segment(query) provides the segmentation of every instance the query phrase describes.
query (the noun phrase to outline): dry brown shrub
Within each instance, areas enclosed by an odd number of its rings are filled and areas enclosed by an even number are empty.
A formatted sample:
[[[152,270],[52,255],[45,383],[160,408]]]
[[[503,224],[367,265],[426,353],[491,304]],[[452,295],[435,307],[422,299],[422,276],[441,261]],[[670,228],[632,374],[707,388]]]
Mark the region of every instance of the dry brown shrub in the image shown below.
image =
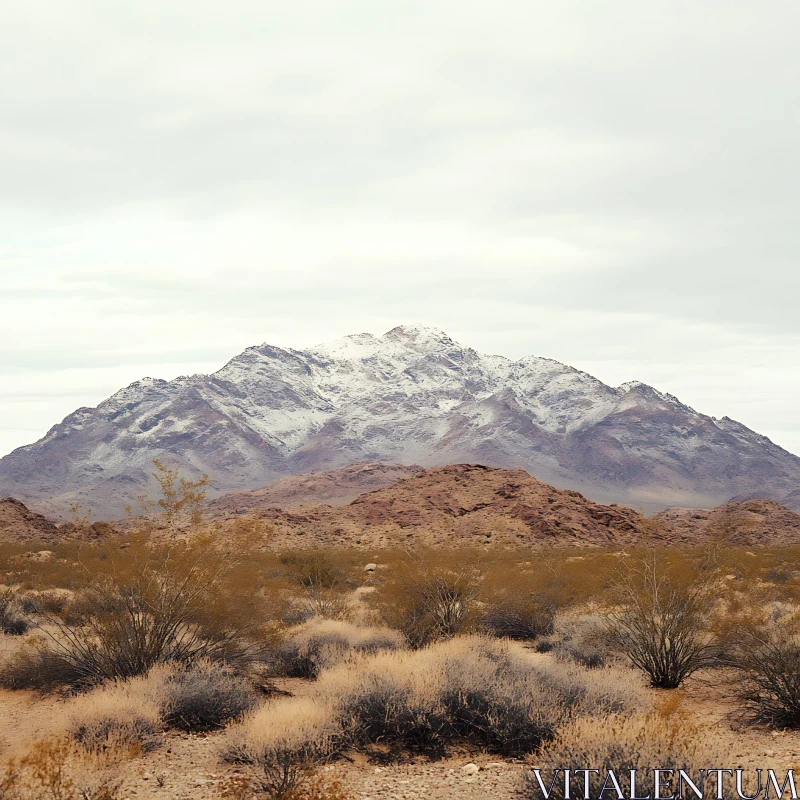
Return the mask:
[[[555,729],[575,715],[589,713],[612,713],[645,702],[627,680],[627,688],[616,671],[590,673],[555,662],[533,662],[526,650],[519,645],[481,637],[463,637],[416,651],[394,651],[359,657],[322,673],[311,697],[277,700],[251,715],[228,734],[228,759],[269,766],[272,783],[277,773],[284,782],[303,772],[312,761],[318,762],[351,748],[391,757],[407,750],[440,756],[451,745],[466,745],[513,756],[530,752],[553,735]]]
[[[504,570],[495,569],[487,574],[481,585],[481,598],[484,602],[483,627],[493,635],[521,641],[530,641],[553,633],[555,613],[558,607],[556,593],[551,591],[549,570],[523,570],[511,568]]]
[[[304,622],[314,617],[324,617],[330,619],[346,619],[349,613],[347,593],[356,586],[352,561],[354,555],[349,551],[291,551],[280,556],[280,563],[289,588],[291,607],[285,619],[289,623]]]
[[[277,674],[303,678],[316,678],[321,671],[337,664],[356,653],[373,653],[379,650],[389,650],[401,648],[405,641],[400,633],[388,628],[360,627],[344,621],[316,618],[286,632],[282,642],[275,648],[274,663]]]
[[[481,575],[478,568],[457,563],[451,564],[443,563],[429,552],[409,554],[405,561],[391,568],[390,574],[374,600],[386,624],[402,633],[411,647],[420,648],[433,642],[476,630],[480,621],[478,598]]]
[[[312,769],[330,758],[341,745],[342,728],[333,708],[327,702],[313,698],[278,698],[253,713],[229,733],[222,753],[226,760],[241,764],[251,785],[256,791],[278,797],[298,789],[307,779]]]
[[[296,789],[280,798],[280,800],[355,800],[355,796],[340,780],[321,774],[317,774],[310,778]]]
[[[24,757],[9,762],[4,776],[0,781],[3,800],[106,800],[117,800],[120,796],[120,782],[113,767],[108,759],[98,760],[78,751],[69,741],[61,739],[50,739],[37,742]]]
[[[267,599],[261,594],[257,574],[250,572],[243,562],[247,553],[223,551],[213,539],[205,537],[160,547],[143,538],[135,538],[112,553],[108,563],[82,594],[83,606],[73,605],[68,622],[54,615],[43,615],[39,630],[47,640],[48,648],[39,652],[47,663],[61,662],[65,678],[73,686],[86,686],[110,679],[122,679],[146,673],[154,664],[170,662],[190,663],[203,658],[242,662],[262,658],[274,642]]]
[[[623,559],[612,587],[612,600],[616,607],[607,615],[607,634],[609,642],[628,657],[632,664],[646,674],[655,688],[675,688],[696,671],[719,663],[720,647],[712,634],[712,619],[718,580],[716,566],[701,559],[691,559],[679,552],[668,553],[662,548],[650,548]]]
[[[584,612],[574,610],[556,616],[555,633],[550,640],[552,651],[557,659],[564,661],[571,661],[589,669],[601,668],[615,661],[614,654],[610,649],[604,615],[588,610]]]
[[[355,795],[339,780],[323,774],[308,775],[300,784],[279,794],[268,794],[276,800],[355,800]],[[248,775],[235,775],[227,779],[221,788],[220,796],[232,800],[251,800],[264,794]]]
[[[603,718],[580,717],[566,724],[537,755],[536,760],[542,767],[541,776],[548,789],[555,769],[567,767],[597,769],[602,775],[590,774],[590,796],[599,797],[602,779],[609,770],[614,771],[627,795],[631,797],[629,782],[630,769],[639,769],[636,785],[637,796],[654,795],[652,769],[684,769],[700,785],[698,770],[718,765],[738,763],[730,752],[709,732],[669,715],[651,713],[634,715],[613,715]],[[541,798],[541,789],[534,775],[528,772],[526,779],[529,798]],[[563,778],[555,781],[552,798],[564,798]],[[581,795],[584,786],[573,786],[573,792]]]
[[[725,662],[736,669],[735,691],[745,718],[780,728],[800,728],[800,616],[795,612],[757,618],[738,619],[730,636],[731,646]]]
[[[0,587],[0,635],[24,635],[30,627],[30,622],[24,610],[23,598],[11,589]]]
[[[164,685],[171,673],[171,669],[162,667],[154,670],[148,675],[125,681],[114,682],[69,700],[63,712],[63,721],[55,726],[63,729],[63,736],[80,750],[96,755],[106,754],[136,756],[143,752],[154,749],[160,744],[161,710],[165,702]]]
[[[292,582],[306,589],[318,588],[323,589],[335,589],[347,584],[350,572],[342,562],[341,555],[337,558],[335,553],[319,551],[291,551],[281,555],[280,561],[284,568],[287,578]]]
[[[230,722],[240,718],[257,704],[258,695],[249,681],[226,666],[207,661],[193,663],[190,668],[180,667],[172,669],[163,681],[163,699],[161,705],[161,717],[167,726],[185,731],[204,732],[222,729]]]
[[[43,692],[55,691],[67,686],[78,685],[84,674],[51,650],[47,642],[41,637],[33,637],[23,642],[23,646],[16,649],[0,666],[0,687],[12,690],[31,690]]]

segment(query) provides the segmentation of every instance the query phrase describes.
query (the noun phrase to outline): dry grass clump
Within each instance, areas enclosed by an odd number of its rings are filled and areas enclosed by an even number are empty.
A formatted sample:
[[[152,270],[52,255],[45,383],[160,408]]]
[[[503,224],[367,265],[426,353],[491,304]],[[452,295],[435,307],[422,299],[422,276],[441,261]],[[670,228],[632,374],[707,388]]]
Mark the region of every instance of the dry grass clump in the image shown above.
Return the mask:
[[[162,683],[163,699],[161,705],[161,718],[167,726],[185,731],[200,732],[219,730],[231,721],[239,718],[254,707],[258,700],[258,695],[248,680],[234,672],[231,668],[202,660],[188,668],[182,667],[171,670]]]
[[[311,770],[331,757],[342,745],[342,722],[337,716],[335,707],[323,698],[284,698],[275,700],[253,713],[229,733],[223,754],[228,761],[240,764],[247,770],[248,780],[256,790],[277,797],[289,797],[300,788],[307,779]]]
[[[537,761],[541,766],[541,777],[548,790],[555,770],[561,768],[589,768],[600,771],[600,775],[590,772],[590,797],[601,797],[602,782],[608,770],[613,770],[619,780],[625,796],[654,797],[653,768],[676,770],[673,789],[677,790],[677,770],[683,769],[699,787],[701,779],[698,770],[720,765],[738,763],[718,740],[683,720],[666,718],[658,713],[633,715],[611,715],[602,719],[583,717],[572,720],[557,732],[552,740],[537,755]],[[542,798],[542,790],[534,774],[526,773],[526,781],[529,798]],[[552,798],[564,798],[563,775],[559,775],[553,787]],[[583,796],[583,775],[573,779],[572,796]],[[630,769],[638,769],[634,796],[630,790]],[[663,792],[670,791],[665,785]]]
[[[28,620],[24,611],[23,601],[11,588],[0,588],[0,633],[6,635],[22,635],[26,633],[30,627],[30,623]]]
[[[251,715],[228,735],[227,757],[256,768],[274,793],[285,790],[305,773],[310,763],[319,763],[349,749],[362,750],[376,757],[391,758],[408,751],[440,756],[452,745],[467,745],[506,755],[522,755],[533,751],[571,717],[589,712],[610,713],[626,710],[636,698],[621,690],[619,675],[592,674],[557,663],[534,662],[521,646],[480,637],[465,637],[417,651],[394,651],[356,658],[320,674],[312,697],[276,700]]]
[[[107,757],[97,758],[78,748],[66,739],[48,739],[36,743],[24,757],[10,761],[0,779],[0,797],[4,800],[88,800],[117,800],[120,796],[120,783],[112,762]]]
[[[554,636],[547,641],[556,658],[562,661],[571,661],[589,669],[601,668],[614,661],[614,654],[610,651],[604,617],[595,613],[585,613],[574,612],[557,615]]]
[[[316,678],[321,671],[337,664],[356,653],[372,653],[382,650],[393,650],[403,646],[405,640],[399,632],[386,628],[360,627],[344,621],[315,618],[289,632],[275,651],[275,667],[279,674],[303,678]]]
[[[159,734],[161,730],[161,708],[164,703],[163,687],[170,672],[162,668],[147,676],[123,682],[115,682],[70,700],[64,712],[63,730],[66,737],[82,750],[97,755],[105,753],[126,753],[132,755],[154,749],[159,743]]]

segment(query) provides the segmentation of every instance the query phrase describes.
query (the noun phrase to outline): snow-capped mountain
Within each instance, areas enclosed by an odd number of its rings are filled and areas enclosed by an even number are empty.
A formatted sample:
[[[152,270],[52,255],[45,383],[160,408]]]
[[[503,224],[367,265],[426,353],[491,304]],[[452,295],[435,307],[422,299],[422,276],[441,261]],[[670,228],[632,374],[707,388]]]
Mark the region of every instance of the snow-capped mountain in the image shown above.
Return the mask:
[[[711,506],[743,492],[762,492],[778,498],[800,488],[800,459],[735,421],[701,415],[672,396],[635,381],[615,388],[555,360],[531,356],[515,361],[462,346],[442,331],[420,326],[400,326],[379,337],[364,332],[306,350],[284,349],[266,344],[248,348],[215,373],[167,381],[145,377],[92,408],[80,408],[51,429],[45,437],[0,459],[0,495],[7,493],[60,511],[76,499],[105,516],[122,513],[125,506],[149,491],[152,459],[159,456],[193,474],[208,473],[215,491],[252,488],[280,477],[369,460],[428,465],[468,461],[523,469],[557,486],[577,488],[594,498],[637,504]]]

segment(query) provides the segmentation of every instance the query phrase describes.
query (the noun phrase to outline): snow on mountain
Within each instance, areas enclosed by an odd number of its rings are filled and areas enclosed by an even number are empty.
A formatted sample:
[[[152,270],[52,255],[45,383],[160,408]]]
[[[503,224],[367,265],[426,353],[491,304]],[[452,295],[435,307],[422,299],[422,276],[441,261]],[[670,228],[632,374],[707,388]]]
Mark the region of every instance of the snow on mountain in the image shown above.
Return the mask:
[[[147,377],[122,389],[93,409],[79,408],[38,441],[0,459],[0,492],[44,502],[57,512],[76,498],[103,515],[114,515],[149,489],[151,460],[158,456],[181,466],[190,474],[209,473],[216,491],[257,487],[279,477],[369,460],[428,465],[472,461],[524,469],[556,485],[577,488],[599,499],[658,504],[711,505],[740,493],[768,487],[772,495],[785,495],[800,487],[800,459],[731,419],[715,420],[688,407],[672,396],[635,381],[615,388],[558,361],[529,355],[516,361],[464,347],[442,331],[422,326],[400,326],[379,337],[363,332],[305,350],[284,349],[267,344],[250,347],[213,374],[181,377],[169,382]]]

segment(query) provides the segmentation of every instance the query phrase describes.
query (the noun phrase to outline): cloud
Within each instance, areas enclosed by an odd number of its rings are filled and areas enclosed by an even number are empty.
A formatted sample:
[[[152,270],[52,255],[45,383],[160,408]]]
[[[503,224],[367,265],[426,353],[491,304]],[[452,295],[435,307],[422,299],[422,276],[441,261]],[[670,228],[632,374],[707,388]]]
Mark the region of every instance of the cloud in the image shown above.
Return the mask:
[[[378,333],[402,322],[422,321],[445,328],[464,343],[516,357],[535,352],[579,366],[614,384],[632,378],[650,381],[708,413],[732,415],[800,453],[800,425],[787,399],[796,394],[800,339],[797,201],[800,125],[793,100],[800,73],[795,37],[800,11],[794,2],[565,2],[461,3],[431,0],[386,5],[359,0],[301,0],[285,6],[238,0],[221,5],[170,0],[123,6],[85,0],[39,0],[7,9],[0,32],[0,272],[0,450],[34,439],[78,404],[92,404],[147,371],[167,377],[220,365],[245,346],[266,340],[298,347],[363,329]]]

